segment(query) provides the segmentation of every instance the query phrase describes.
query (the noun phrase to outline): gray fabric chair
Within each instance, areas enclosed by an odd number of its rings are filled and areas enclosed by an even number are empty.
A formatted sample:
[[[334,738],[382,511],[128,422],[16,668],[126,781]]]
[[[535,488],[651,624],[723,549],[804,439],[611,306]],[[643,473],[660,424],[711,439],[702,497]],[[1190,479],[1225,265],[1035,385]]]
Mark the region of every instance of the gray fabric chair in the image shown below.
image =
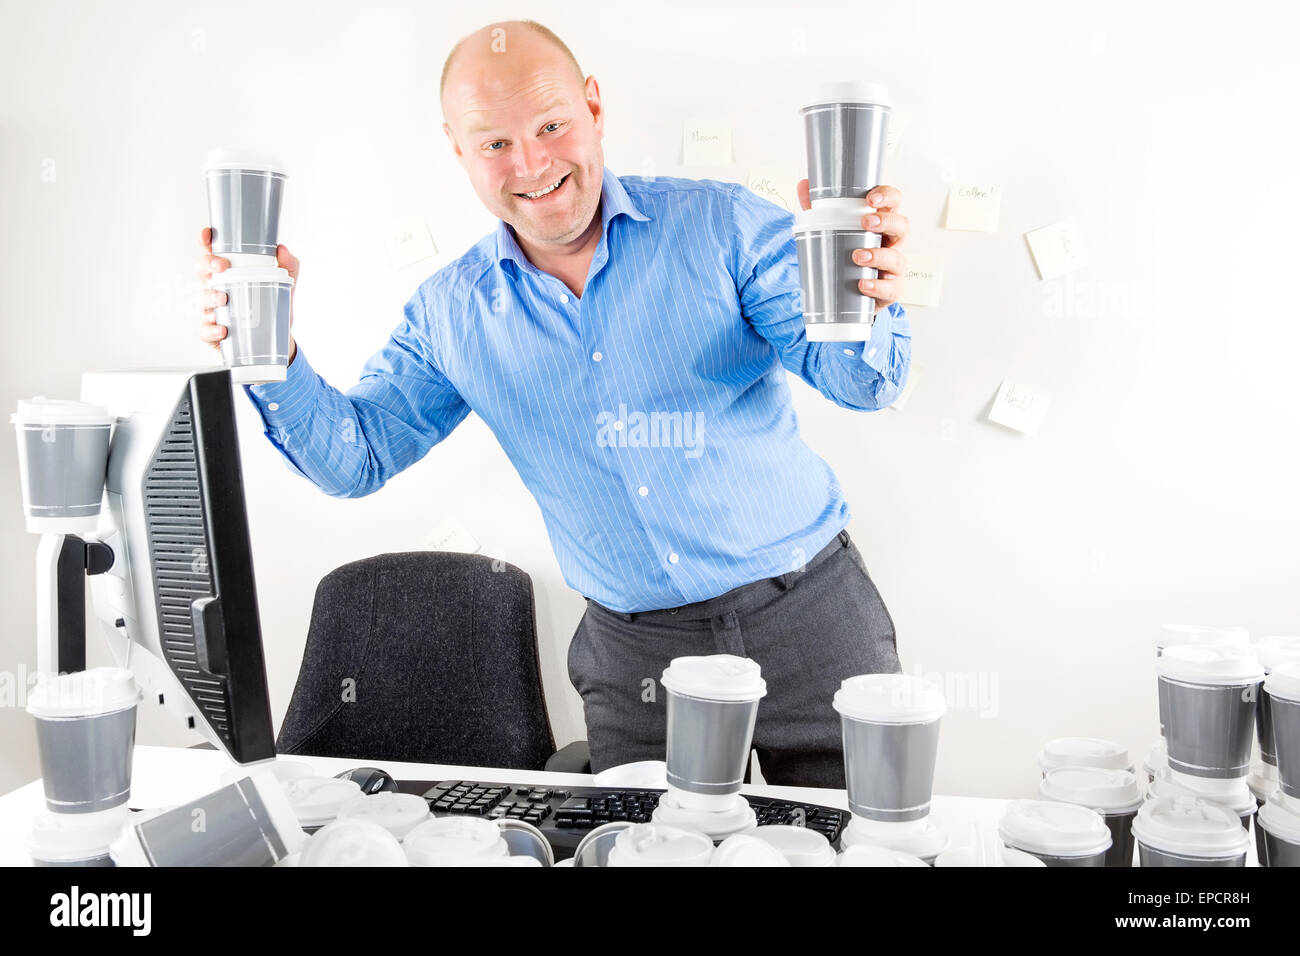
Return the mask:
[[[579,741],[556,753],[541,681],[531,577],[519,568],[488,556],[450,552],[410,552],[379,555],[344,565],[324,577],[317,588],[302,665],[277,741],[278,753],[355,758],[370,763],[397,761],[588,772],[590,767],[586,741]]]

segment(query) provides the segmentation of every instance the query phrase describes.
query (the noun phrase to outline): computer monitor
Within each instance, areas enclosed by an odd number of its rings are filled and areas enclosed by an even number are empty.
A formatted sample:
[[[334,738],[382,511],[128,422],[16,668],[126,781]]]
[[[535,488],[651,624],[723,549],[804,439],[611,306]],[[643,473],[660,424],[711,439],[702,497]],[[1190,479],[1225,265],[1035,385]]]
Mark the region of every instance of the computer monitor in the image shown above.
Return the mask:
[[[228,370],[159,369],[93,372],[83,375],[81,400],[106,407],[115,418],[106,476],[107,504],[94,537],[112,548],[111,567],[90,575],[92,601],[117,663],[132,670],[148,701],[153,699],[241,765],[276,756],[240,459],[231,379]]]

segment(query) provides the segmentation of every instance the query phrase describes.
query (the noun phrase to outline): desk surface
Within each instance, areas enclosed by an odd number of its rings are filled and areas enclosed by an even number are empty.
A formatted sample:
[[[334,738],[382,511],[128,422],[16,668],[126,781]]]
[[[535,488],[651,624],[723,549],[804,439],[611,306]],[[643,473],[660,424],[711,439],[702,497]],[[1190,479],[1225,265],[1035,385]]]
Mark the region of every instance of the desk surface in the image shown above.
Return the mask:
[[[135,748],[130,807],[149,808],[183,804],[217,788],[223,775],[235,766],[222,752],[140,745]],[[331,758],[293,755],[285,758],[310,764],[321,774],[332,775],[357,766],[377,765],[398,779],[438,780],[456,779],[580,786],[594,786],[591,775],[477,767]],[[39,779],[0,797],[0,866],[30,866],[24,843],[33,818],[45,810],[42,785]],[[968,842],[970,824],[997,824],[1007,801],[1000,799],[934,795],[931,808],[956,845]],[[747,785],[743,792],[847,809],[845,790]],[[1253,836],[1246,865],[1256,865]]]

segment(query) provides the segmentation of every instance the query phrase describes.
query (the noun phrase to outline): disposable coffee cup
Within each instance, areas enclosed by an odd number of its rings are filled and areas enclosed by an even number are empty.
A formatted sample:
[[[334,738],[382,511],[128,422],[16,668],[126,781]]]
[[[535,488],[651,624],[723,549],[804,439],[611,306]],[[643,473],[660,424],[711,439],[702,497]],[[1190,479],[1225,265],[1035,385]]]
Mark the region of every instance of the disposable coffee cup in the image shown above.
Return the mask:
[[[130,812],[124,804],[109,810],[85,814],[48,813],[37,816],[27,837],[26,846],[34,866],[43,867],[114,867],[110,851],[111,845],[127,824]]]
[[[407,833],[403,843],[410,865],[426,867],[476,865],[488,860],[510,856],[509,846],[499,826],[493,821],[478,817],[448,816],[435,818],[422,823]]]
[[[842,848],[854,846],[875,846],[894,850],[915,856],[932,866],[938,857],[950,847],[951,840],[940,819],[932,813],[924,819],[894,823],[871,820],[860,816],[852,815],[848,826],[843,829],[840,840]]]
[[[810,201],[814,208],[836,203],[863,204],[870,189],[881,185],[889,118],[893,104],[886,87],[880,84],[851,80],[825,83],[818,87],[811,98],[801,105],[807,159]]]
[[[107,810],[125,803],[129,797],[138,700],[142,697],[131,671],[114,667],[102,667],[61,675],[44,675],[31,695],[26,710],[35,718],[38,748],[47,808],[52,812],[82,814]]]
[[[796,212],[792,229],[798,258],[805,336],[810,341],[864,341],[870,338],[876,315],[876,301],[860,291],[858,281],[876,279],[877,269],[857,265],[853,260],[853,250],[880,248],[882,235],[864,229],[863,217],[874,210],[869,206],[817,208]]]
[[[1082,737],[1064,737],[1050,740],[1044,745],[1037,758],[1039,768],[1044,777],[1053,770],[1064,768],[1087,767],[1109,770],[1134,770],[1127,748],[1123,744],[1098,738]]]
[[[1148,799],[1184,796],[1200,799],[1229,811],[1238,818],[1243,829],[1249,830],[1251,818],[1257,810],[1257,803],[1247,784],[1247,778],[1220,779],[1199,777],[1182,773],[1166,767],[1158,773],[1149,788]]]
[[[731,807],[719,810],[705,809],[683,805],[673,792],[664,792],[652,815],[652,822],[674,826],[703,833],[713,840],[722,840],[733,834],[753,830],[757,825],[757,818],[754,810],[742,796],[736,795]]]
[[[256,774],[239,779],[187,803],[131,821],[111,849],[117,866],[220,866],[227,867],[272,866],[303,848],[306,838],[280,783],[270,774]]]
[[[1300,663],[1282,663],[1269,673],[1264,684],[1264,693],[1270,697],[1270,721],[1280,789],[1289,797],[1300,798]]]
[[[1194,797],[1178,796],[1149,799],[1141,807],[1133,825],[1141,867],[1244,867],[1250,840],[1239,824],[1238,818],[1229,811]]]
[[[321,828],[304,845],[298,860],[298,867],[405,867],[410,866],[402,845],[395,836],[379,824],[360,818],[337,819]]]
[[[1257,832],[1262,834],[1263,850],[1258,852],[1260,865],[1271,867],[1300,867],[1300,800],[1290,797],[1278,790],[1274,792],[1260,809],[1256,819]]]
[[[1105,867],[1107,853],[1113,842],[1111,831],[1100,813],[1087,807],[1052,801],[1016,800],[1009,803],[999,823],[998,833],[1005,845],[1036,856],[1048,867]]]
[[[717,867],[769,867],[786,868],[791,866],[790,862],[782,851],[769,841],[756,838],[748,834],[736,834],[723,840],[716,848],[709,865]]]
[[[1261,866],[1265,865],[1266,849],[1263,833],[1260,824],[1259,812],[1272,794],[1279,789],[1276,765],[1259,762],[1252,767],[1252,771],[1247,780],[1248,788],[1256,803],[1256,813],[1254,819],[1254,830],[1256,845],[1256,854]]]
[[[666,712],[666,771],[668,790],[683,808],[726,810],[735,805],[750,754],[759,701],[767,692],[758,664],[751,660],[726,654],[673,659],[660,680],[667,693]]]
[[[811,828],[781,824],[760,826],[746,835],[767,843],[783,854],[791,867],[820,867],[836,865],[836,853],[825,835]]]
[[[1165,730],[1170,768],[1182,773],[1207,778],[1244,778],[1249,771],[1257,701],[1264,672],[1255,653],[1249,646],[1201,645],[1168,646],[1157,662],[1158,681],[1166,703]]]
[[[576,847],[572,861],[573,867],[606,867],[611,853],[619,834],[623,831],[637,825],[630,821],[625,820],[606,823],[594,828],[584,835]]]
[[[836,857],[836,866],[843,867],[927,867],[927,863],[915,856],[886,848],[859,845],[848,847]]]
[[[247,776],[268,773],[284,786],[293,780],[308,776],[315,776],[315,771],[310,763],[277,757],[262,762],[232,767],[222,772],[218,779],[218,785],[223,786]]]
[[[1300,636],[1268,636],[1257,641],[1254,646],[1266,676],[1276,667],[1283,664],[1300,662]],[[1265,764],[1276,765],[1272,724],[1272,707],[1269,695],[1265,693],[1260,695],[1256,717],[1257,740],[1261,759]]]
[[[250,383],[284,380],[289,359],[292,292],[294,281],[285,269],[232,268],[213,275],[208,282],[208,288],[226,293],[227,303],[214,307],[214,320],[229,330],[220,345],[224,365],[231,370],[232,381]]]
[[[541,867],[552,867],[555,863],[554,852],[549,842],[539,828],[523,820],[505,817],[501,817],[494,821],[499,828],[508,848],[508,854],[510,858],[528,857],[536,860]]]
[[[627,828],[618,833],[606,864],[611,867],[669,867],[708,866],[713,856],[714,848],[712,841],[705,835],[676,827],[653,823],[640,823]]]
[[[1103,865],[1107,867],[1129,867],[1133,866],[1134,844],[1131,829],[1133,820],[1142,804],[1143,798],[1135,774],[1128,770],[1105,769],[1094,767],[1063,767],[1049,771],[1040,783],[1040,796],[1047,801],[1072,804],[1089,808],[1100,814],[1110,832],[1112,841]]]
[[[933,682],[905,674],[868,674],[845,679],[831,704],[840,713],[848,803],[851,813],[871,820],[893,822],[921,820],[929,815],[941,719],[946,707],[941,690]]]
[[[1143,768],[1147,776],[1148,783],[1154,780],[1155,776],[1160,769],[1168,767],[1167,743],[1164,737],[1160,737],[1153,742],[1143,762]]]
[[[287,173],[277,160],[251,152],[235,150],[213,150],[203,168],[207,190],[213,253],[226,258],[230,254],[276,256],[283,194]]]
[[[431,818],[428,803],[420,795],[393,791],[387,791],[371,794],[363,794],[349,800],[338,808],[337,817],[364,819],[382,826],[400,840],[418,825]]]
[[[342,807],[362,794],[361,787],[354,781],[340,778],[311,775],[298,777],[283,783],[285,793],[302,829],[310,833],[314,832],[336,819]]]
[[[1244,647],[1249,646],[1249,635],[1245,629],[1238,627],[1216,627],[1200,625],[1188,625],[1169,624],[1161,626],[1155,638],[1156,655],[1158,659],[1167,647],[1194,644],[1225,644]],[[1158,683],[1158,712],[1162,737],[1167,735],[1166,726],[1167,701],[1165,685]]]
[[[102,407],[76,401],[56,400],[38,397],[20,402],[10,420],[16,427],[20,479],[27,530],[33,533],[78,534],[96,530],[102,503],[113,417]]]

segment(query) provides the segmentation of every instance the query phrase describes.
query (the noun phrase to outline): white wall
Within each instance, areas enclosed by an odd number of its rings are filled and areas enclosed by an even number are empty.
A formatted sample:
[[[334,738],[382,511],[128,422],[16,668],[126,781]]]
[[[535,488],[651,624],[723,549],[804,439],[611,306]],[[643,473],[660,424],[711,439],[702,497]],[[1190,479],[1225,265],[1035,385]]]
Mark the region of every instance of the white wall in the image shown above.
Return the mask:
[[[1287,294],[1298,196],[1292,184],[1295,12],[1282,4],[853,2],[634,5],[478,4],[469,15],[446,4],[390,3],[380,13],[342,2],[179,4],[155,0],[124,5],[5,3],[0,41],[0,234],[1,410],[32,394],[75,397],[83,369],[214,361],[196,341],[192,262],[206,214],[198,167],[208,147],[239,144],[279,153],[291,168],[282,237],[303,262],[295,331],[319,372],[344,388],[397,324],[411,289],[493,227],[441,135],[436,80],[451,42],[492,18],[527,14],[555,28],[600,82],[607,112],[606,163],[618,173],[674,172],[685,115],[723,112],[734,124],[736,165],[713,173],[735,179],[752,163],[803,169],[797,103],[813,79],[860,75],[889,83],[907,123],[886,178],[902,187],[914,231],[907,247],[947,261],[943,305],[913,310],[917,387],[905,410],[860,415],[836,407],[799,382],[793,388],[804,437],[838,472],[855,515],[850,527],[897,622],[904,668],[997,693],[955,708],[945,722],[937,787],[942,793],[1029,795],[1036,779],[1032,755],[1053,734],[1115,737],[1141,753],[1156,732],[1150,638],[1161,621],[1240,623],[1258,634],[1298,629],[1295,355],[1300,337]],[[372,553],[420,548],[448,515],[462,520],[487,551],[525,567],[536,583],[544,675],[559,743],[582,735],[580,702],[564,671],[565,652],[583,602],[561,579],[536,506],[477,415],[377,496],[333,501],[286,470],[241,401],[243,452],[276,722],[293,688],[315,584],[332,567]],[[13,439],[0,442],[0,668],[12,681],[33,667],[35,540],[22,527]],[[1073,214],[1090,244],[1091,266],[1065,279],[1038,281],[1022,233]],[[988,235],[939,230],[946,186],[952,179],[997,181],[1005,190],[1000,233]],[[1053,403],[1040,436],[1028,439],[982,420],[1004,375],[1041,386]],[[18,706],[0,706],[0,790],[38,775],[30,722]],[[399,272],[390,268],[381,240],[391,223],[414,216],[430,222],[442,255]],[[148,710],[139,737],[144,743],[194,740]]]

